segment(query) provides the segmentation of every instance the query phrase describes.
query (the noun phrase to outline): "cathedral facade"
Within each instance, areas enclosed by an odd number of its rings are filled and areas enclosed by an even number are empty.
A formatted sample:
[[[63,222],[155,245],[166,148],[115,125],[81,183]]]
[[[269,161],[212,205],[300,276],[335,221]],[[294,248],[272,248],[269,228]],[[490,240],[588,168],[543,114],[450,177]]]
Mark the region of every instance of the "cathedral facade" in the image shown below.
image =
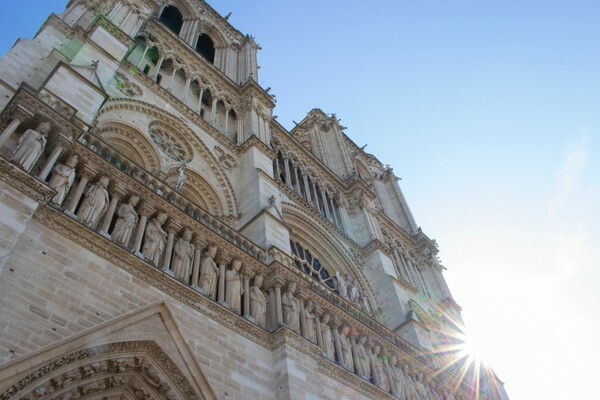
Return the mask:
[[[461,313],[445,281],[436,243],[418,228],[392,170],[345,135],[337,117],[315,108],[289,132],[273,118],[274,98],[258,84],[257,44],[252,36],[242,34],[202,0],[71,0],[62,14],[50,16],[32,40],[19,40],[0,62],[0,399],[396,399],[409,400],[508,399],[502,383],[489,368],[477,369],[461,351]]]

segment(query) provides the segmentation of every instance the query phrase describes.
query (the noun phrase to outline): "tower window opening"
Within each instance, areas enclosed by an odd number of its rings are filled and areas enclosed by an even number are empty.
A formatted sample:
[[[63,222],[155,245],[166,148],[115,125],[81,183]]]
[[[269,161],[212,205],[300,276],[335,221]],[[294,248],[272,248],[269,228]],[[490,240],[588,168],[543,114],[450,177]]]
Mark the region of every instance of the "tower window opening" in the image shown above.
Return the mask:
[[[180,33],[183,23],[183,17],[180,11],[176,7],[172,6],[167,6],[163,11],[160,16],[159,21],[163,23],[167,28],[177,35]]]
[[[215,55],[215,48],[214,43],[210,37],[206,34],[202,34],[198,39],[196,47],[196,51],[208,61],[211,63],[214,63]]]

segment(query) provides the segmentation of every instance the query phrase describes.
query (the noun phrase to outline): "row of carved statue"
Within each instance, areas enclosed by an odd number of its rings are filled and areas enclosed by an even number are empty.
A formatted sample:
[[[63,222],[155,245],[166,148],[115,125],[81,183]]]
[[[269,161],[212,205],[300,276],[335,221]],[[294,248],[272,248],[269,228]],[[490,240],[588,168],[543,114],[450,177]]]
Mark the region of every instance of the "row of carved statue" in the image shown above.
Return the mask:
[[[423,373],[411,373],[409,365],[401,367],[398,356],[384,354],[384,348],[366,336],[361,336],[348,325],[317,308],[313,301],[296,292],[296,282],[288,282],[282,295],[283,283],[270,286],[268,295],[261,289],[264,278],[243,267],[239,259],[232,260],[228,269],[226,258],[217,259],[218,247],[210,245],[203,253],[198,234],[192,244],[193,232],[189,229],[183,229],[172,221],[167,224],[168,215],[144,204],[138,207],[139,197],[130,193],[128,201],[119,203],[128,194],[116,184],[109,195],[109,178],[103,175],[88,187],[88,178],[93,175],[81,174],[78,185],[71,191],[76,175],[76,168],[79,161],[77,155],[71,155],[65,162],[54,164],[48,185],[57,191],[51,202],[60,207],[68,199],[65,212],[87,227],[94,230],[181,281],[260,326],[266,329],[268,304],[272,304],[271,327],[285,326],[322,348],[323,356],[400,399],[411,400],[454,400],[449,389],[439,394],[432,379],[425,385]],[[15,149],[10,152],[10,160],[27,171],[31,170],[44,148],[50,125],[43,124],[36,130],[29,129],[21,137]],[[342,277],[338,273],[336,289],[341,296],[352,301],[352,297]]]

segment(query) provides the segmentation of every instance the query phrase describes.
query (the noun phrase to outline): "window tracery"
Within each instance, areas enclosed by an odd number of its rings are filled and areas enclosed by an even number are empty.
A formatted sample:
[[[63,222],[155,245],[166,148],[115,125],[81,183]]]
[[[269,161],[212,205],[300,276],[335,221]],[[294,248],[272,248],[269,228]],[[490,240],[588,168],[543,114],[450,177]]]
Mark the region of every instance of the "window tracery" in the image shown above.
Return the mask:
[[[299,243],[291,241],[290,244],[292,251],[294,261],[297,268],[313,278],[325,284],[332,290],[336,289],[333,278],[319,260],[312,255],[309,250],[303,248]]]
[[[174,160],[183,163],[189,163],[192,159],[192,152],[187,150],[183,144],[178,141],[175,137],[174,133],[170,132],[163,127],[157,124],[155,124],[150,126],[150,136],[156,145],[168,156]]]

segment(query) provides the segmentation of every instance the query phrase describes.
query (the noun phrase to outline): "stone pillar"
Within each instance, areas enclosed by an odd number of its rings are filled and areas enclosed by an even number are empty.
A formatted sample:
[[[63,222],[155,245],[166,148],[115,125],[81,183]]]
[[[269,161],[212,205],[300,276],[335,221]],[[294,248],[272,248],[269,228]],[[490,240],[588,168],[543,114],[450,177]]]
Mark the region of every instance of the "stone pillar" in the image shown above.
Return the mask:
[[[281,291],[282,283],[278,282],[274,284],[275,290],[275,306],[276,316],[277,326],[278,326],[283,324],[283,319],[282,300]]]
[[[225,303],[225,279],[226,265],[226,261],[222,259],[218,262],[219,271],[218,292],[218,298],[217,296],[218,303],[223,304]]]
[[[200,269],[201,253],[201,249],[203,245],[197,236],[194,240],[195,251],[192,271],[191,285],[194,289],[198,288],[198,284]]]
[[[216,115],[218,99],[215,97],[214,96],[212,104],[211,113],[210,123],[214,126],[216,125]]]
[[[108,18],[112,20],[112,18],[114,18],[116,14],[120,9],[123,5],[122,3],[118,2],[113,8],[111,12],[108,14]]]
[[[328,205],[327,196],[327,194],[323,191],[321,191],[322,198],[324,211],[325,211],[325,215],[327,219],[331,220],[331,217]]]
[[[168,91],[171,91],[172,85],[173,82],[176,74],[179,69],[180,68],[178,68],[174,66],[174,69],[172,74],[171,79],[167,88]]]
[[[308,334],[307,323],[305,315],[305,297],[302,293],[298,293],[296,296],[299,301],[300,309],[300,328],[302,337],[309,339],[308,338]]]
[[[352,330],[349,335],[349,337],[352,349],[353,354],[353,358],[354,370],[358,374],[360,375],[361,367],[359,364],[358,356],[358,352],[356,342],[356,335]]]
[[[303,173],[303,178],[307,202],[310,204],[312,203],[312,197],[310,191],[310,187],[309,185],[307,176],[304,174]]]
[[[245,266],[242,272],[243,280],[243,316],[247,319],[251,319],[250,310],[250,279],[253,277],[254,273]]]
[[[59,134],[55,142],[55,147],[43,166],[41,171],[38,176],[38,179],[45,181],[55,164],[58,159],[67,147],[71,144],[71,140],[62,134]]]
[[[187,98],[190,86],[192,81],[191,78],[188,78],[185,85],[183,97],[183,101],[187,106]]]
[[[337,362],[340,366],[343,366],[344,362],[344,358],[341,346],[341,344],[339,336],[339,328],[341,324],[338,320],[334,320],[332,323],[333,328],[332,331],[334,339],[334,345],[336,354]]]
[[[318,200],[318,193],[315,184],[313,180],[312,185],[314,196],[314,200],[313,205],[314,203],[315,209],[319,212],[321,212],[320,206]]]
[[[287,159],[284,159],[285,174],[285,178],[286,182],[285,182],[287,186],[292,187],[291,176],[289,161],[289,159],[285,158]]]
[[[111,197],[110,204],[105,216],[99,233],[104,236],[110,239],[111,237],[108,232],[111,223],[118,203],[125,195],[126,193],[125,189],[117,184],[113,188],[111,192]]]
[[[170,270],[171,264],[171,260],[173,251],[175,234],[181,230],[181,226],[171,220],[166,229],[168,233],[167,245],[165,251],[163,262],[163,271],[173,276],[173,272]]]
[[[275,176],[274,177],[276,181],[280,181],[281,180],[280,175],[279,158],[277,157],[275,158],[274,167],[274,172]]]
[[[2,133],[0,136],[0,149],[4,145],[20,125],[22,121],[18,118],[14,118],[4,131]]]
[[[298,172],[298,168],[296,167],[294,167],[294,171],[295,181],[294,189],[295,191],[298,196],[302,197],[302,193],[301,192],[299,179]]]
[[[155,70],[152,76],[152,78],[155,82],[156,81],[161,68],[164,61],[164,56],[161,56],[161,57],[155,67]]]
[[[142,64],[145,59],[145,55],[146,56],[149,49],[149,46],[146,45],[141,57],[136,65],[137,68],[140,69]]]
[[[224,131],[224,133],[227,137],[228,131],[228,121],[230,109],[226,109],[225,120]]]
[[[154,208],[148,204],[144,203],[139,209],[140,217],[137,228],[134,243],[133,250],[135,255],[141,258],[144,258],[140,251],[148,217],[155,212]]]
[[[276,319],[277,315],[276,306],[276,301],[275,288],[273,287],[268,288],[269,293],[270,315],[271,325],[271,329],[275,329],[279,324],[279,323]]]
[[[66,213],[71,217],[76,219],[75,211],[88,182],[97,172],[91,167],[85,164],[80,174],[80,180],[72,197],[66,209]]]

